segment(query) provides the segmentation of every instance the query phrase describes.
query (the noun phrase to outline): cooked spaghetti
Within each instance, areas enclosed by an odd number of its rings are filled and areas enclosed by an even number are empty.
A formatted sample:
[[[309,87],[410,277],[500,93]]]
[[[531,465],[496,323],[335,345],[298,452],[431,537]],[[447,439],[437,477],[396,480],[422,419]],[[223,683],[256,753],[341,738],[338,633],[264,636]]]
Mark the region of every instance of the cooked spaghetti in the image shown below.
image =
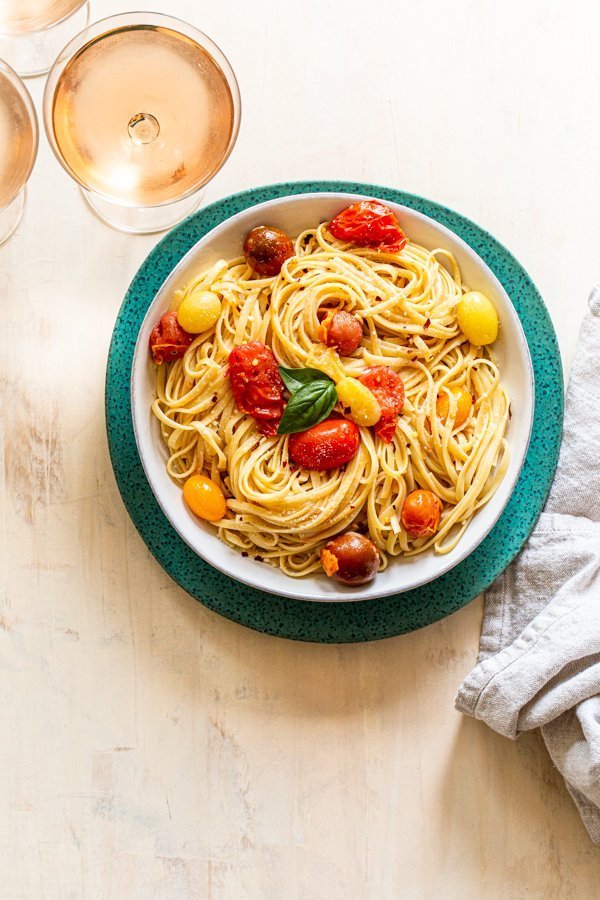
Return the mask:
[[[392,557],[433,551],[444,555],[456,546],[476,511],[491,498],[507,470],[509,455],[505,434],[509,416],[509,398],[486,346],[474,346],[459,327],[456,308],[466,292],[456,260],[444,249],[430,251],[410,241],[399,249],[354,245],[333,237],[328,222],[300,233],[278,275],[260,277],[243,257],[216,263],[175,296],[172,309],[197,292],[211,292],[221,301],[217,322],[192,338],[182,357],[158,366],[154,409],[168,453],[167,471],[182,486],[193,474],[202,473],[221,489],[226,499],[226,513],[216,523],[220,538],[243,553],[278,566],[290,576],[302,576],[321,570],[321,552],[330,538],[350,530],[368,535],[379,550],[379,569],[385,568]],[[371,427],[361,426],[359,448],[346,464],[323,470],[295,464],[289,455],[289,434],[262,434],[257,420],[237,406],[227,368],[234,347],[257,341],[271,349],[279,365],[289,369],[322,368],[333,378],[323,339],[323,320],[341,309],[353,315],[363,329],[359,346],[350,355],[336,354],[337,375],[358,377],[374,367],[388,367],[402,377],[405,403],[387,443]],[[406,497],[419,488],[441,500],[441,519],[435,533],[416,536],[404,527],[402,513]],[[338,402],[332,416],[347,416],[349,411]]]

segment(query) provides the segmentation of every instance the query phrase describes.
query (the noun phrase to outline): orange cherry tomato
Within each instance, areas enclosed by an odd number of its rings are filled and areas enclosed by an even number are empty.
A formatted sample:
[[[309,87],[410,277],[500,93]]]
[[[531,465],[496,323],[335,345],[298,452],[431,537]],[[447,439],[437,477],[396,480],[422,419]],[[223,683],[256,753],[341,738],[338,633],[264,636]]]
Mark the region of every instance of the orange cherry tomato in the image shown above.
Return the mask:
[[[292,461],[303,468],[320,471],[337,468],[351,460],[358,451],[360,443],[360,432],[355,423],[345,419],[338,419],[330,418],[313,426],[305,431],[290,435],[288,445],[289,456]]]
[[[439,498],[432,491],[419,489],[408,494],[404,502],[401,515],[402,525],[410,536],[418,538],[433,536],[439,528],[443,506]]]
[[[467,419],[470,413],[473,403],[471,394],[464,387],[455,385],[447,389],[453,394],[456,399],[456,411],[453,428],[461,427]],[[439,419],[444,423],[446,422],[450,413],[450,402],[447,391],[444,388],[437,397],[436,408],[436,412]]]
[[[201,519],[212,522],[218,521],[224,517],[227,511],[227,504],[223,493],[218,485],[206,476],[198,474],[192,476],[185,481],[183,488],[184,499],[190,510]]]
[[[342,356],[347,356],[354,352],[359,346],[363,336],[362,326],[358,318],[350,313],[342,310],[328,315],[320,327],[319,335],[327,346],[332,347]]]

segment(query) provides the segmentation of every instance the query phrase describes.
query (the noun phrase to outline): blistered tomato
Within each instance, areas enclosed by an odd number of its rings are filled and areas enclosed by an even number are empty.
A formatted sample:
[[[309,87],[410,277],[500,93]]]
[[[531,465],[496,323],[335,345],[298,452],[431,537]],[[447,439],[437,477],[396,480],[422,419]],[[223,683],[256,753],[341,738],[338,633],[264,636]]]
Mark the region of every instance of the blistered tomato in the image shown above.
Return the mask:
[[[357,317],[346,311],[342,310],[328,315],[321,325],[319,331],[319,336],[329,347],[333,347],[341,356],[347,356],[354,352],[359,346],[363,336],[363,331],[361,323]]]
[[[405,396],[404,385],[401,376],[388,366],[377,366],[367,370],[360,376],[360,380],[376,397],[381,409],[381,416],[375,427],[375,432],[384,442],[390,443],[395,432],[398,416],[403,411]]]
[[[185,297],[181,302],[177,310],[177,319],[182,328],[189,333],[198,334],[212,327],[217,321],[221,312],[221,302],[218,296],[210,291],[196,291]]]
[[[499,322],[497,313],[493,305],[485,294],[475,291],[471,291],[464,294],[457,306],[456,312],[459,328],[470,342],[476,346],[484,346],[493,343],[498,336]]]
[[[158,364],[169,362],[182,357],[194,339],[193,335],[185,331],[178,322],[176,312],[172,311],[164,314],[152,330],[149,341],[149,346],[154,362]]]
[[[218,521],[225,516],[227,509],[226,500],[219,486],[206,476],[197,474],[187,479],[183,487],[184,500],[192,512],[200,518],[212,522]]]
[[[456,402],[456,410],[453,428],[461,427],[467,419],[470,413],[472,406],[472,396],[464,387],[455,385],[441,391],[437,398],[436,407],[436,412],[439,419],[445,424],[450,412],[450,400],[448,396],[448,389],[453,395]]]
[[[360,434],[358,428],[353,422],[343,419],[335,419],[331,418],[315,425],[303,432],[293,434],[289,436],[288,450],[289,456],[293,463],[304,468],[314,470],[327,470],[336,468],[350,461],[358,451],[360,443]]]
[[[439,528],[443,506],[439,498],[432,491],[419,489],[408,494],[404,502],[401,515],[402,524],[408,534],[417,538],[433,536]]]
[[[338,536],[329,541],[321,551],[321,562],[324,570],[327,575],[342,583],[349,585],[360,585],[371,581],[377,573],[379,564],[379,550],[371,539],[354,531]]]
[[[402,230],[396,217],[392,210],[379,201],[375,200],[366,200],[353,204],[340,212],[329,224],[329,230],[333,236],[340,240],[391,252],[396,252],[403,248],[407,242],[406,236]]]
[[[251,415],[257,420],[259,431],[266,436],[275,435],[285,409],[284,394],[284,386],[274,354],[268,347],[256,340],[245,344],[236,345],[231,352],[229,359],[229,378],[236,403],[240,410]]]
[[[336,387],[338,398],[341,404],[349,409],[352,420],[360,426],[374,426],[381,418],[381,408],[377,398],[373,392],[359,380],[351,376],[346,376],[337,382]]]
[[[279,229],[267,226],[258,226],[251,230],[246,236],[243,247],[245,257],[248,264],[258,275],[273,276],[278,275],[285,260],[294,255],[294,246],[289,236]]]

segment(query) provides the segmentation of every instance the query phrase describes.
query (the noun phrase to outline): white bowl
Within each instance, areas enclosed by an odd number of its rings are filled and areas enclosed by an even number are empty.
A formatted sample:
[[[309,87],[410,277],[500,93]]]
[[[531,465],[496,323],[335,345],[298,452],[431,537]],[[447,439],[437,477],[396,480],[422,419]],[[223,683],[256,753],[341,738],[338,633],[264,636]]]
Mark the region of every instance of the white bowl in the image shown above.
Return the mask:
[[[494,355],[499,364],[503,381],[513,401],[513,416],[506,431],[512,455],[509,468],[494,497],[477,512],[456,548],[448,554],[440,556],[431,551],[415,558],[390,560],[388,568],[370,583],[358,588],[345,587],[321,574],[295,579],[270,565],[246,558],[219,540],[213,527],[200,521],[188,511],[183,501],[181,488],[170,479],[166,471],[167,452],[160,435],[159,425],[150,408],[155,395],[155,370],[148,351],[149,336],[154,324],[168,308],[174,291],[183,286],[197,273],[219,259],[240,256],[245,234],[254,226],[268,224],[281,228],[292,236],[333,216],[350,203],[363,198],[359,195],[340,193],[317,193],[290,196],[265,202],[238,213],[209,232],[187,253],[165,281],[148,310],[138,337],[133,363],[131,391],[134,429],[138,448],[148,481],[164,513],[183,540],[207,562],[231,577],[259,589],[288,597],[318,601],[352,601],[400,593],[432,581],[464,560],[488,534],[500,516],[512,493],[526,455],[533,418],[534,398],[533,370],[526,340],[519,319],[505,290],[483,260],[459,237],[432,219],[411,209],[385,201],[395,211],[410,239],[430,249],[441,247],[453,252],[465,282],[471,289],[483,291],[491,298],[498,312],[501,324],[500,336],[494,347]]]

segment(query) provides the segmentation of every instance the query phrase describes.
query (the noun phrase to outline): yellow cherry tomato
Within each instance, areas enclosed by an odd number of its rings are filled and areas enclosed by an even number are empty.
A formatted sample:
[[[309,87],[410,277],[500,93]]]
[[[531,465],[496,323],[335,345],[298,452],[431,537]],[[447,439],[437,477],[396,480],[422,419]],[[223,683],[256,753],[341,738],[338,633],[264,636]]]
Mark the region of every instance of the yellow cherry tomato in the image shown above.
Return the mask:
[[[377,423],[381,417],[381,408],[377,399],[371,390],[361,383],[357,378],[347,376],[341,379],[336,385],[336,389],[340,403],[349,408],[351,417],[358,426],[371,426]]]
[[[193,334],[198,334],[211,328],[219,318],[221,311],[221,301],[217,295],[210,291],[198,291],[190,294],[182,300],[177,310],[177,319],[181,327],[187,332]]]
[[[339,356],[333,348],[322,346],[324,345],[314,345],[309,352],[306,361],[306,366],[318,369],[326,374],[336,382],[345,377],[344,369],[340,361]]]
[[[459,328],[470,342],[476,346],[483,346],[493,343],[498,335],[499,322],[497,313],[491,301],[482,293],[475,291],[471,291],[464,294],[457,306],[456,312]]]
[[[455,385],[443,389],[437,397],[436,408],[437,417],[444,423],[445,423],[450,413],[450,399],[448,395],[448,390],[452,393],[455,399],[455,415],[453,428],[457,428],[463,425],[470,413],[472,405],[472,397],[468,390],[461,386]]]
[[[227,509],[226,500],[219,486],[206,476],[197,474],[187,479],[183,486],[183,493],[184,499],[191,511],[200,518],[212,522],[216,522],[225,516]]]

